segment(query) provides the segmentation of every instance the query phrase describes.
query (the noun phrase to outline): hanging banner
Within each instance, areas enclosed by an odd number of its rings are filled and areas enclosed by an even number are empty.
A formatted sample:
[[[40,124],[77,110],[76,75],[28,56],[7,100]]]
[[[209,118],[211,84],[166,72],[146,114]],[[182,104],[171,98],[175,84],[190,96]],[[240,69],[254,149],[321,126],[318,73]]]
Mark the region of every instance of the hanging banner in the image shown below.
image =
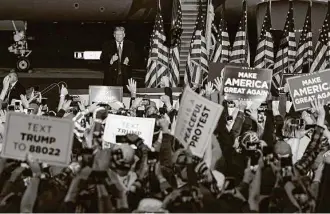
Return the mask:
[[[218,123],[218,121],[223,110],[222,106],[208,100],[201,96],[197,94],[188,87],[186,87],[183,94],[180,105],[179,113],[176,122],[175,132],[175,136],[186,148],[190,148],[193,154],[199,157],[203,157],[204,154],[214,130]]]
[[[266,100],[268,94],[271,87],[272,71],[268,69],[257,69],[244,67],[230,66],[226,66],[224,70],[223,83],[223,93],[226,100],[241,100],[262,101]]]
[[[290,95],[292,99],[293,104],[296,111],[299,111],[311,108],[311,102],[316,99],[323,100],[327,104],[330,100],[330,83],[329,85],[330,77],[330,69],[325,71],[316,72],[302,76],[288,78],[287,80],[289,87]]]
[[[9,112],[6,121],[5,136],[1,153],[1,157],[21,160],[25,160],[28,153],[30,153],[33,157],[51,165],[66,166],[71,162],[71,154],[73,139],[74,122],[70,119],[59,118],[22,114],[24,113]]]

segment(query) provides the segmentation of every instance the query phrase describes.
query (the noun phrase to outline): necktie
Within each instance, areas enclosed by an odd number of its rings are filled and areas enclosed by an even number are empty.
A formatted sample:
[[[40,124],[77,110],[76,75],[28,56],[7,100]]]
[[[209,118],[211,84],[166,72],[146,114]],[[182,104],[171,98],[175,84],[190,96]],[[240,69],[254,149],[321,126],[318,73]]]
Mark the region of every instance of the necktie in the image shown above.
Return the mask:
[[[120,42],[118,45],[118,47],[119,61],[121,61],[122,51],[122,46]]]
[[[121,84],[120,83],[121,76],[120,78],[121,72],[121,60],[122,50],[121,43],[118,43],[118,54],[119,58],[118,61],[119,59],[118,68],[118,75],[119,75],[118,77],[117,84]]]
[[[9,98],[12,87],[11,83],[8,88],[8,90],[4,99],[6,101],[8,101],[8,97]]]

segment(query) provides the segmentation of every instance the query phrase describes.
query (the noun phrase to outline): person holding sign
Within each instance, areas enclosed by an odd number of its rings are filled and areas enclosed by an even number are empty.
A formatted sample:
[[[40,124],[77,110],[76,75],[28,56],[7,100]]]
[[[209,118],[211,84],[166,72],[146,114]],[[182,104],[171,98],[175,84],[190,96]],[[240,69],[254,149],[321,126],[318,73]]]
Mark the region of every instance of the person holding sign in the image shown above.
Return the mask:
[[[131,71],[134,60],[134,43],[128,40],[125,40],[125,27],[116,27],[113,34],[115,39],[114,41],[108,41],[104,43],[102,50],[101,56],[100,58],[104,67],[104,76],[103,85],[108,86],[123,86],[125,91],[128,79],[132,77]]]

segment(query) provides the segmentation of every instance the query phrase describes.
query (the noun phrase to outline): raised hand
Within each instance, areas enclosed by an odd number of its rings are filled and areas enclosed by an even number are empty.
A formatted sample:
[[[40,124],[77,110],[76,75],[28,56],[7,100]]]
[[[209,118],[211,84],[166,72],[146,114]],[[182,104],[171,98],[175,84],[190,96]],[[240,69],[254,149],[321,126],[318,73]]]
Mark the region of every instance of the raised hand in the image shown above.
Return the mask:
[[[8,89],[9,88],[10,80],[10,78],[8,74],[3,80],[3,87],[4,89]]]
[[[251,109],[246,112],[249,117],[254,121],[257,122],[258,120],[258,111],[255,109]]]
[[[324,101],[322,100],[323,101],[317,100],[315,100],[311,102],[311,105],[314,112],[315,110],[315,112],[318,116],[317,121],[317,125],[322,126],[324,125],[325,114],[324,105]]]
[[[161,118],[158,120],[158,124],[163,132],[165,133],[169,133],[169,126],[170,122],[165,118]]]
[[[81,103],[83,102],[77,102],[79,107],[80,111],[85,111],[86,109],[85,105],[83,104]]]
[[[110,61],[111,66],[115,61],[117,61],[119,57],[118,57],[117,53],[113,55]]]
[[[26,160],[28,164],[29,165],[31,170],[33,173],[34,174],[38,176],[39,175],[41,175],[41,168],[38,160],[34,158],[31,154],[27,154]]]
[[[22,104],[24,107],[25,108],[29,108],[29,102],[26,97],[26,95],[21,94],[20,96],[22,103]]]
[[[136,90],[137,86],[136,85],[136,81],[134,79],[130,78],[128,81],[128,85],[126,85],[127,89],[129,90],[131,94],[136,94]]]
[[[240,111],[244,111],[245,110],[247,106],[247,102],[245,101],[239,101],[238,107]]]
[[[63,110],[67,111],[70,107],[72,101],[71,100],[67,100],[63,103],[62,108]]]
[[[61,89],[60,95],[62,96],[66,96],[68,93],[68,91],[66,87],[62,84]]]
[[[325,116],[324,103],[323,99],[322,101],[318,100],[315,100],[311,102],[312,110],[316,113],[317,113],[318,116]]]
[[[5,123],[6,122],[6,118],[7,114],[6,110],[0,110],[0,122]]]
[[[139,97],[137,98],[136,98],[132,104],[131,108],[134,109],[138,108],[140,106],[143,99]]]
[[[222,92],[222,86],[223,88],[222,82],[222,78],[218,77],[214,80],[215,84],[214,85],[216,89],[220,92]]]
[[[205,87],[205,95],[208,97],[210,97],[213,92],[214,94],[215,90],[213,87],[214,86],[212,82],[208,82]]]
[[[171,106],[170,97],[166,95],[162,95],[160,98],[161,101],[167,106]]]
[[[124,65],[128,65],[129,61],[128,57],[126,57],[123,63]]]
[[[169,87],[170,87],[169,78],[167,76],[163,76],[161,79],[161,81],[160,85],[162,88]]]
[[[88,107],[88,111],[89,113],[93,113],[97,108],[99,108],[98,104],[96,103],[94,103]]]

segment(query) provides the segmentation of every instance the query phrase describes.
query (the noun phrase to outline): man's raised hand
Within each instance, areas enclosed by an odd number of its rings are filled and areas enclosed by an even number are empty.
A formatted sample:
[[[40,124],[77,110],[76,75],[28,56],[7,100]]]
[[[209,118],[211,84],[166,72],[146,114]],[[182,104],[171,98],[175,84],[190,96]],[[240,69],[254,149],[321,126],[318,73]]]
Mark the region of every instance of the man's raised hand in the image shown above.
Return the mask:
[[[136,81],[134,79],[130,78],[128,81],[128,85],[126,85],[127,89],[129,90],[131,94],[136,94]]]
[[[68,93],[68,91],[66,87],[62,84],[61,89],[60,95],[62,96],[66,96]]]
[[[111,66],[115,61],[117,61],[119,57],[118,57],[117,53],[113,55],[110,61]]]
[[[127,56],[124,60],[123,64],[128,66],[129,60]]]

